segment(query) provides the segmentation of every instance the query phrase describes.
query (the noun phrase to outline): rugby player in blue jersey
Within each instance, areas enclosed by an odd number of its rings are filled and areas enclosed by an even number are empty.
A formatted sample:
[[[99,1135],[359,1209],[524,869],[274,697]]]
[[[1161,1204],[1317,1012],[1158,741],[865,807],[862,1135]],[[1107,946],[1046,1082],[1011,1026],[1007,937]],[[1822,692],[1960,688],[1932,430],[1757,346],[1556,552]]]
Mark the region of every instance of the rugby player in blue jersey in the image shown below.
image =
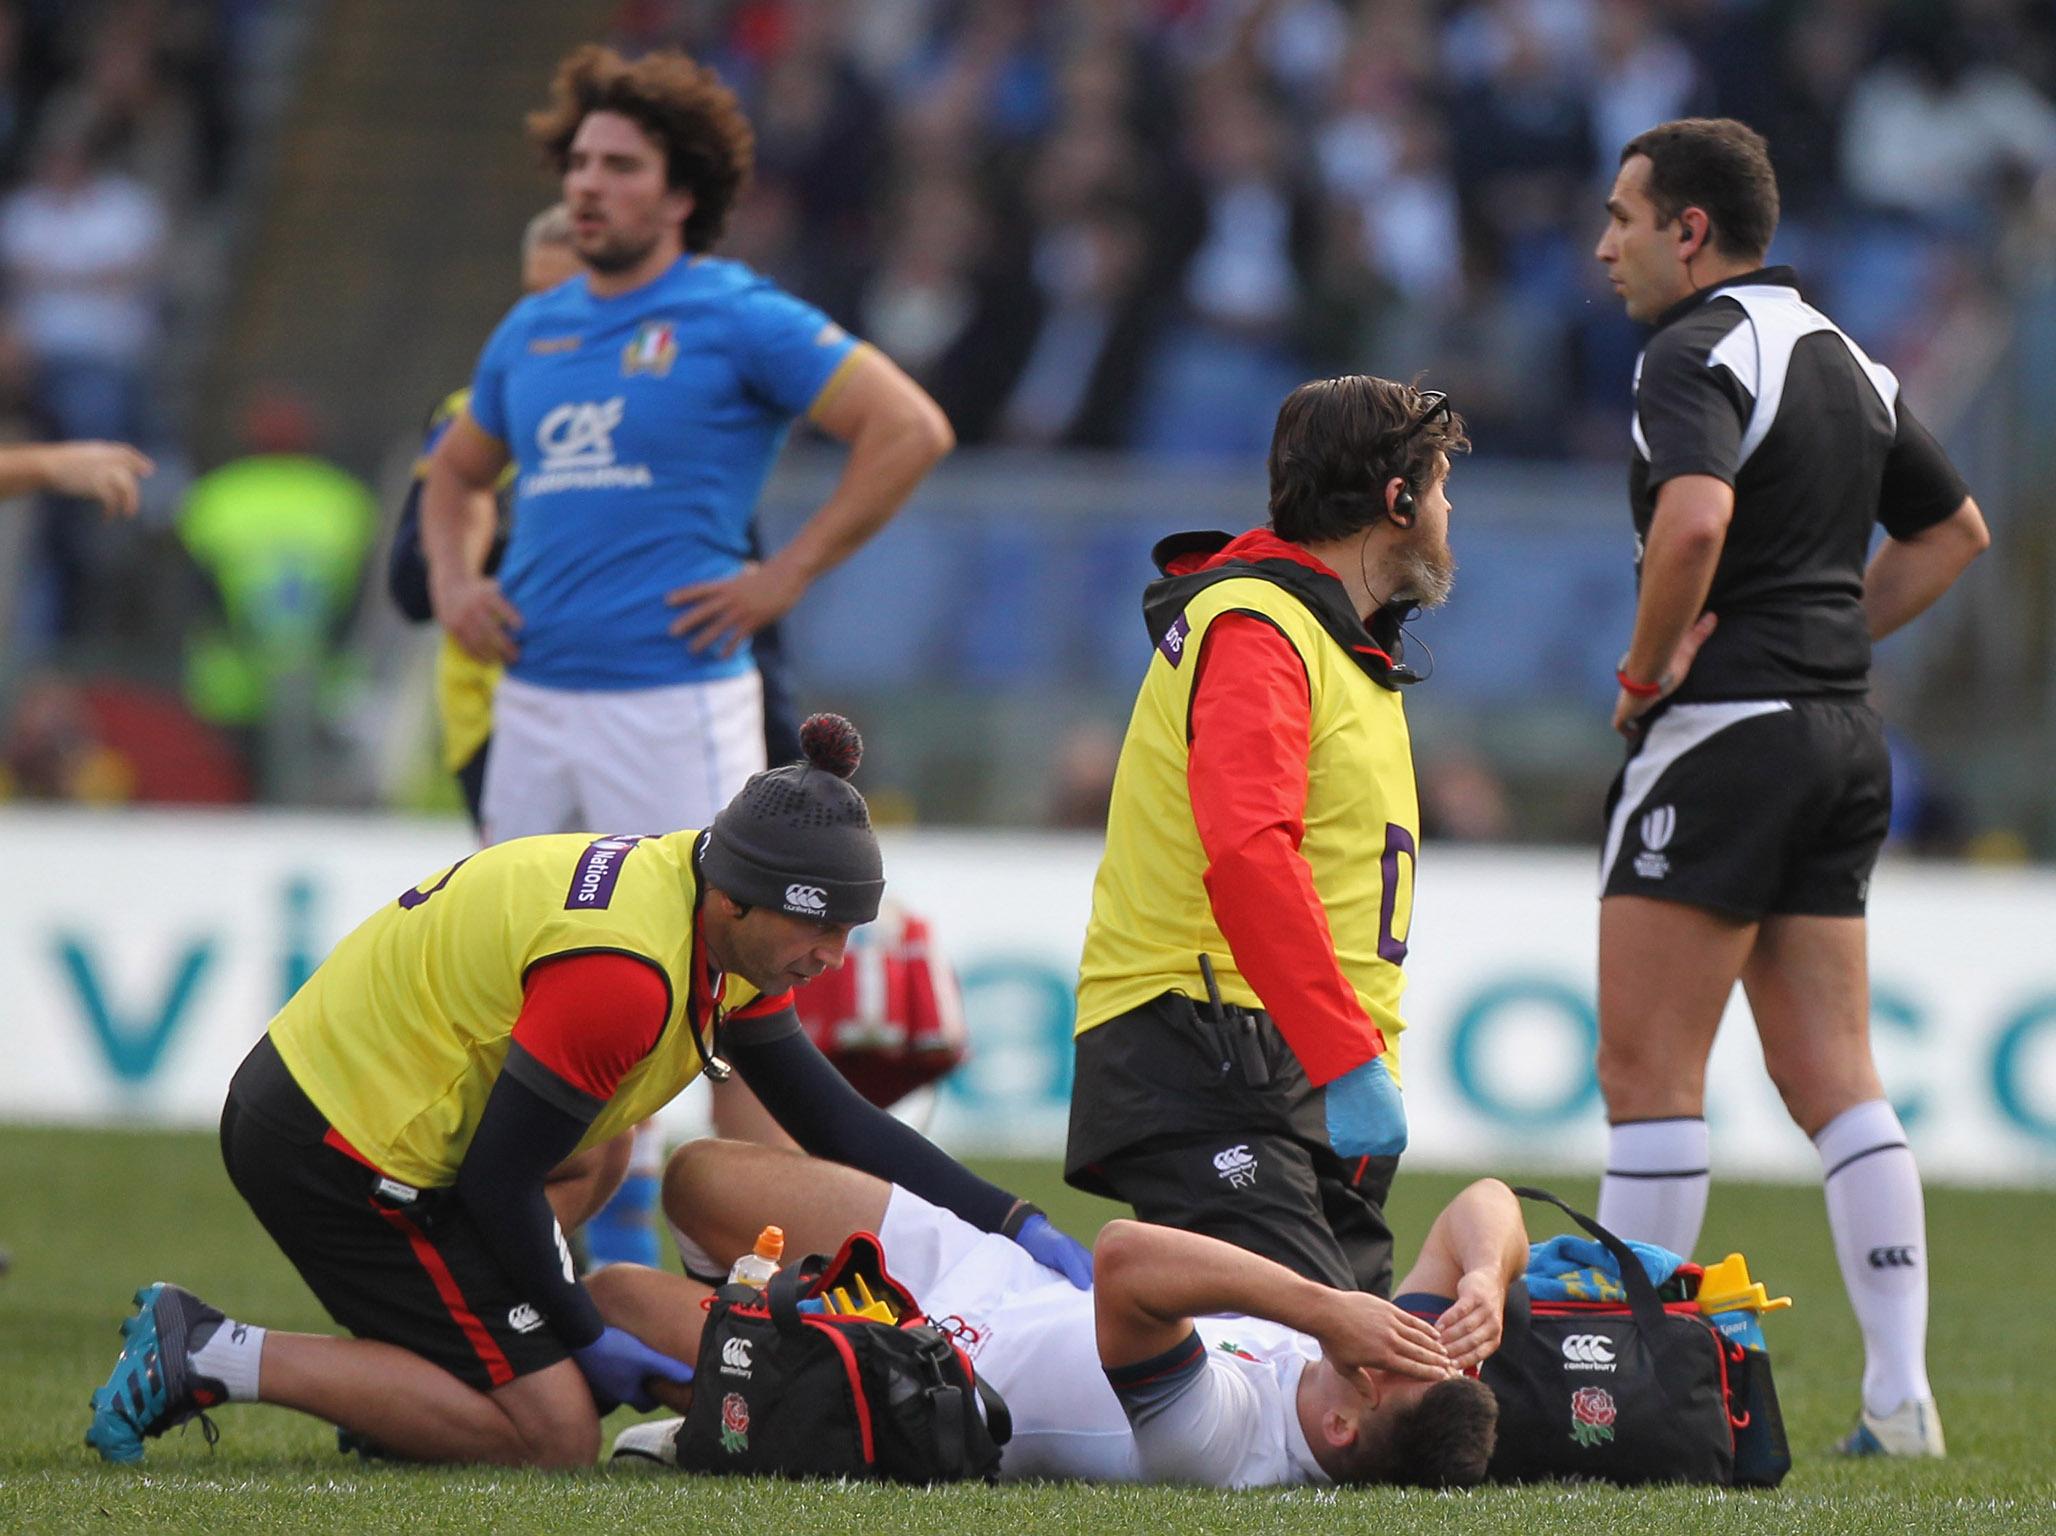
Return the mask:
[[[750,637],[791,609],[812,581],[875,534],[955,441],[940,408],[886,357],[747,268],[709,254],[750,171],[753,135],[734,97],[710,71],[673,51],[626,62],[608,49],[587,45],[560,65],[548,107],[530,116],[529,133],[560,172],[584,276],[518,304],[484,347],[470,401],[431,456],[423,496],[423,538],[437,619],[475,657],[506,662],[482,799],[487,839],[574,829],[660,831],[704,823],[764,761],[761,690]],[[758,563],[747,558],[751,511],[792,421],[802,415],[850,449],[835,492],[785,546]],[[513,534],[496,579],[483,573],[492,533],[477,496],[515,466]]]

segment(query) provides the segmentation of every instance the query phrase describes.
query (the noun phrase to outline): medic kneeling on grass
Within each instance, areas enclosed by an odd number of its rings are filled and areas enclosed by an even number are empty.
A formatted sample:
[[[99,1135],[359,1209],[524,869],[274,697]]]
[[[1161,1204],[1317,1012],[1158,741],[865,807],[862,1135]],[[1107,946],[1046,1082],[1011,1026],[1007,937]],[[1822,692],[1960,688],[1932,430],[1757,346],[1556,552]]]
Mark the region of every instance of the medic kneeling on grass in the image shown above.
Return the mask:
[[[862,753],[856,730],[840,716],[816,716],[801,729],[806,761],[755,775],[708,828],[659,836],[572,834],[515,839],[480,851],[402,893],[349,934],[278,1015],[234,1077],[221,1123],[229,1177],[333,1318],[354,1337],[283,1333],[239,1322],[173,1284],[143,1287],[112,1376],[92,1397],[87,1442],[112,1462],[139,1462],[144,1441],[223,1403],[263,1401],[312,1413],[386,1455],[417,1460],[572,1468],[596,1459],[601,1415],[621,1403],[652,1408],[651,1385],[690,1381],[686,1360],[609,1315],[575,1274],[563,1233],[605,1202],[625,1170],[597,1166],[600,1149],[674,1097],[694,1076],[738,1074],[802,1148],[914,1189],[980,1234],[993,1233],[1081,1288],[1091,1283],[1090,1255],[1029,1204],[975,1176],[853,1090],[809,1041],[792,1006],[792,990],[841,961],[851,929],[876,917],[884,888],[882,861],[863,798],[847,781]]]

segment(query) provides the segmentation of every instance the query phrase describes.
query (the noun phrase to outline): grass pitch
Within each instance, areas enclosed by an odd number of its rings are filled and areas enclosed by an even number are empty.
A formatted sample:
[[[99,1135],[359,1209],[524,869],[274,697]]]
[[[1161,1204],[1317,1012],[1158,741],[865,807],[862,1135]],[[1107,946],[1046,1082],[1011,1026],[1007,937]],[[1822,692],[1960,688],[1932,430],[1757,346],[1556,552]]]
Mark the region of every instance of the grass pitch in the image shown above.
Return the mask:
[[[0,1280],[0,1532],[595,1532],[814,1533],[1225,1533],[1515,1533],[1519,1536],[1670,1530],[1688,1534],[2056,1531],[2056,1308],[2056,1193],[1930,1190],[1929,1223],[1935,1286],[1930,1355],[1952,1456],[1940,1464],[1840,1464],[1823,1453],[1854,1417],[1861,1353],[1813,1187],[1717,1186],[1701,1252],[1746,1251],[1756,1272],[1797,1304],[1766,1325],[1797,1465],[1775,1493],[1556,1487],[1432,1494],[1394,1490],[1287,1490],[1229,1495],[1181,1489],[1023,1486],[905,1490],[605,1473],[562,1476],[368,1466],[337,1454],[329,1427],[268,1406],[220,1411],[221,1443],[210,1453],[195,1426],[152,1443],[141,1468],[107,1468],[82,1443],[88,1395],[111,1368],[132,1289],[152,1279],[176,1279],[237,1316],[274,1326],[327,1330],[326,1319],[231,1190],[210,1136],[0,1128],[0,1242],[12,1249],[13,1271]],[[1052,1165],[1015,1163],[983,1167],[1086,1237],[1114,1208],[1064,1190]],[[1405,1254],[1461,1179],[1412,1172],[1402,1176],[1392,1215]],[[1574,1202],[1592,1203],[1591,1180],[1543,1181]],[[1538,1232],[1557,1225],[1531,1209]]]

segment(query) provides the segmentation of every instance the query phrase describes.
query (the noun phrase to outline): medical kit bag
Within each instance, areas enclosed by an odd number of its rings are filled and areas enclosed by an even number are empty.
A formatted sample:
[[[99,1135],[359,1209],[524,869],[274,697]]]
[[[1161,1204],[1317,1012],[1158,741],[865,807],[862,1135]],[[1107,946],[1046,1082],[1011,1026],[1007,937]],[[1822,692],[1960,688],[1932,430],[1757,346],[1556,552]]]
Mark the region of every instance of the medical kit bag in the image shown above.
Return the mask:
[[[851,1236],[831,1261],[817,1255],[778,1271],[763,1289],[725,1284],[710,1297],[695,1372],[693,1403],[675,1439],[677,1466],[687,1471],[923,1483],[994,1479],[1012,1423],[1002,1400],[954,1341],[927,1321],[915,1297],[889,1275],[879,1239],[862,1231]]]
[[[1790,1457],[1766,1351],[1726,1337],[1692,1297],[1665,1303],[1639,1260],[1617,1236],[1544,1189],[1514,1186],[1516,1196],[1557,1205],[1603,1246],[1618,1266],[1625,1299],[1532,1301],[1525,1280],[1509,1288],[1502,1343],[1478,1373],[1500,1406],[1497,1442],[1486,1476],[1500,1483],[1572,1478],[1630,1484],[1667,1482],[1774,1487],[1789,1469]]]

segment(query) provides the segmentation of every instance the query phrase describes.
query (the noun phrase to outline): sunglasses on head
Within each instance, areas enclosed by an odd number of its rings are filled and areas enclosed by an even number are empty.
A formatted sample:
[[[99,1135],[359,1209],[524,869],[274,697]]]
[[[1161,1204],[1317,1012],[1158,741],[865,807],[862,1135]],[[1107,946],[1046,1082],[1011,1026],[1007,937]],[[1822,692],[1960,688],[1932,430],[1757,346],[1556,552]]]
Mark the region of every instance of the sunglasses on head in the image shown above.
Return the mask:
[[[1420,392],[1420,405],[1415,415],[1401,430],[1400,439],[1402,443],[1409,441],[1420,432],[1434,425],[1447,424],[1453,413],[1447,393],[1438,390]]]

